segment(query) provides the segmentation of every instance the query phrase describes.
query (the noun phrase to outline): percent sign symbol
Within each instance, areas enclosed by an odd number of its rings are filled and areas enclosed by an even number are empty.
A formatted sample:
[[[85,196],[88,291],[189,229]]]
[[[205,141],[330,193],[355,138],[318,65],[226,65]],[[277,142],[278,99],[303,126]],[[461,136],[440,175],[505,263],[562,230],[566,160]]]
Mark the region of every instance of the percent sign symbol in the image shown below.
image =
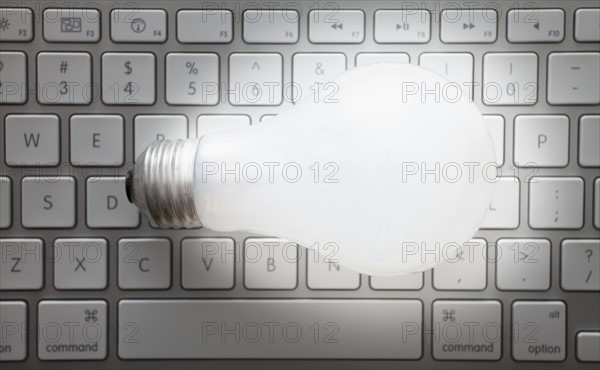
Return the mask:
[[[191,75],[196,75],[198,74],[198,70],[195,62],[188,61],[185,65],[188,70],[188,74]]]

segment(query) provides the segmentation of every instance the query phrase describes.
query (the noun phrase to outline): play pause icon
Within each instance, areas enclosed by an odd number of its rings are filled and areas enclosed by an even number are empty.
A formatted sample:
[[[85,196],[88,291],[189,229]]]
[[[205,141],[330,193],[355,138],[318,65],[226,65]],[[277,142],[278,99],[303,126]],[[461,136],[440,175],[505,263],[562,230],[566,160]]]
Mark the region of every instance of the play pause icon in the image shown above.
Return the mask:
[[[401,24],[396,23],[396,30],[403,30],[408,31],[410,26],[410,24],[406,22],[405,22]]]

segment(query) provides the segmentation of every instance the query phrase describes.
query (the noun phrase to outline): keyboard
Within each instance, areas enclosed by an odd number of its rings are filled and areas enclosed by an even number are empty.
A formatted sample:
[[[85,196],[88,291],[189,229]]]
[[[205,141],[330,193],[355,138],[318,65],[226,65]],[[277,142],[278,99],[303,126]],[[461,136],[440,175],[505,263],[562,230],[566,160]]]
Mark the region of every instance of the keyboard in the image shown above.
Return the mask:
[[[1,369],[149,369],[274,368],[573,369],[597,369],[600,356],[600,9],[595,1],[428,2],[356,1],[224,2],[183,1],[3,2],[0,7],[0,363]],[[126,198],[124,180],[136,157],[154,140],[188,138],[262,123],[315,91],[335,96],[330,80],[347,69],[380,62],[413,63],[441,74],[469,94],[482,112],[493,139],[500,175],[484,223],[473,239],[431,271],[400,277],[372,277],[359,274],[325,256],[273,236],[215,232],[206,229],[162,230],[152,226]]]

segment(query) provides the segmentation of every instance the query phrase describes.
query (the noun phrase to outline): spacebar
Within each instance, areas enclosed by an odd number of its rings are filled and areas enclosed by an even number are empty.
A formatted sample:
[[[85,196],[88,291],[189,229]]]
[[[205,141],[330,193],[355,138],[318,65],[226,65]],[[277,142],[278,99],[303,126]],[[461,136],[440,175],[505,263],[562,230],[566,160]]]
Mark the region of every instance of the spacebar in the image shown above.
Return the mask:
[[[421,357],[422,347],[422,302],[417,300],[237,300],[123,300],[119,301],[118,316],[119,328],[118,355],[124,359],[190,359],[213,358],[256,358],[417,359]]]

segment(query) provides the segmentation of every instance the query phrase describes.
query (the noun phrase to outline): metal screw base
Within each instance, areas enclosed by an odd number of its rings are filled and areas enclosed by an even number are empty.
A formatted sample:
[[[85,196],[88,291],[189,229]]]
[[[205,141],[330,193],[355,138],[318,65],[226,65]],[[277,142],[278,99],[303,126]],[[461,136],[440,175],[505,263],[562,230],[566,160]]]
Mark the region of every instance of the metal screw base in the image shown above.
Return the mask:
[[[136,167],[128,172],[126,182],[126,191],[129,201],[137,206],[145,216],[160,228],[195,228],[203,226],[196,210],[194,198],[194,173],[196,152],[200,139],[187,139],[185,140],[173,140],[155,141],[138,157]]]

